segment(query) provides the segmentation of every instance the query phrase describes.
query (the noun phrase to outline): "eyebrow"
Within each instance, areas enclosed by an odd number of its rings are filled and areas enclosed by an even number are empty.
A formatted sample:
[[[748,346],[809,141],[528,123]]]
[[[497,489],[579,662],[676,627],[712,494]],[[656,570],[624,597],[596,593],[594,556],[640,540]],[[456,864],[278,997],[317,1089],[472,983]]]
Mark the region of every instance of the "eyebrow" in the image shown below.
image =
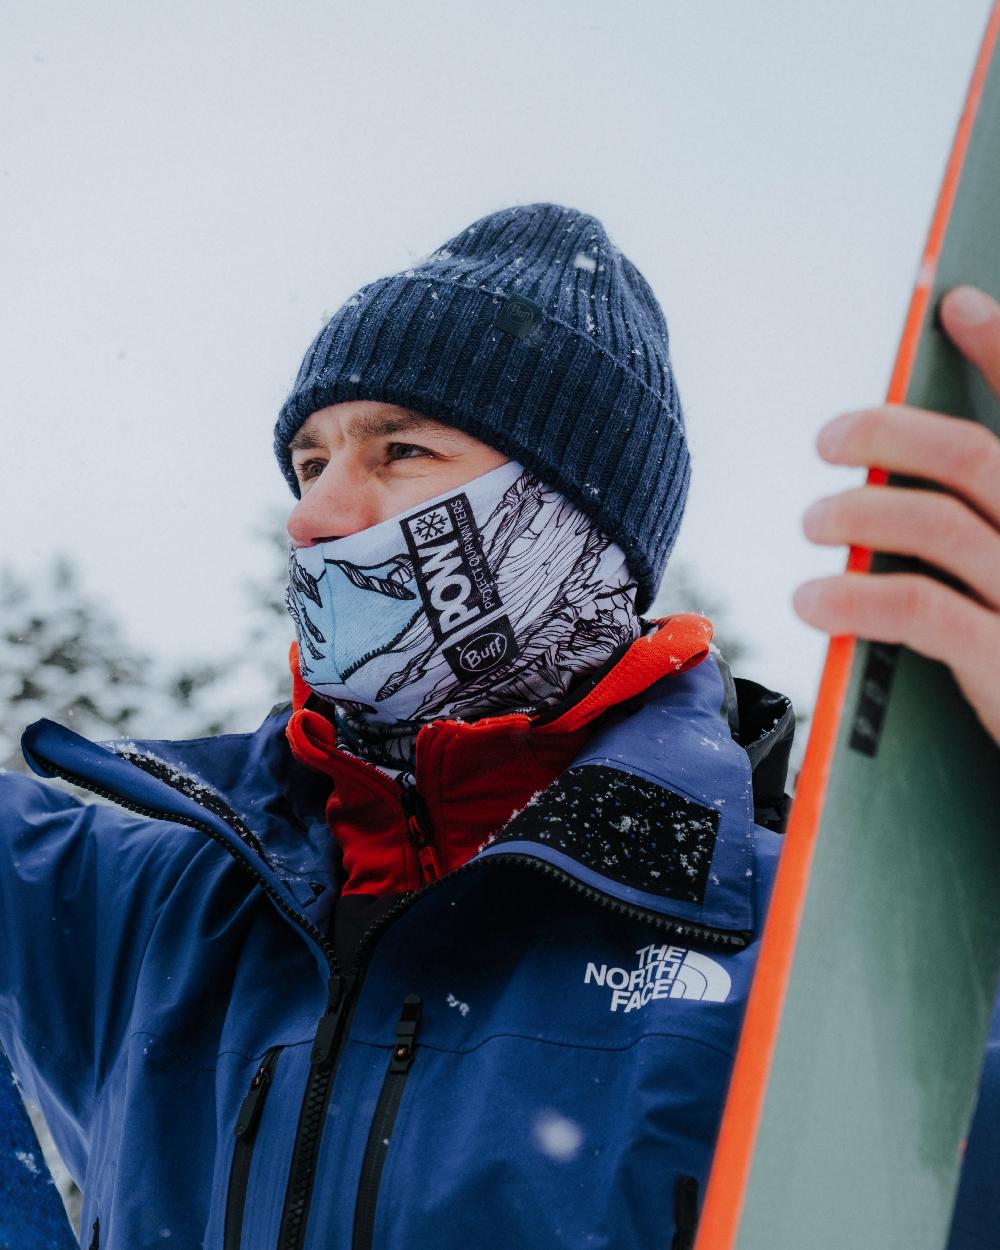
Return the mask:
[[[415,412],[402,413],[368,414],[355,416],[347,424],[348,437],[356,441],[367,441],[421,429],[425,429],[440,437],[459,442],[460,433]],[[317,434],[303,426],[293,436],[288,445],[289,451],[320,449],[324,444]]]

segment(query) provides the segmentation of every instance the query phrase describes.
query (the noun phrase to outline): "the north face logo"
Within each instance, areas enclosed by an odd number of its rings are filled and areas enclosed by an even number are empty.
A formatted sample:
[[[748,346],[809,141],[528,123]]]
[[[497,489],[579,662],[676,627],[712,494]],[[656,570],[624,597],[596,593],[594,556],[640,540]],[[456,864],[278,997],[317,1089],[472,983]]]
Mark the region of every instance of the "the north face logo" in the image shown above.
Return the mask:
[[[654,999],[680,998],[719,1002],[727,1001],[731,987],[731,979],[727,971],[717,962],[702,954],[675,946],[650,945],[637,950],[638,962],[636,967],[630,969],[588,962],[584,976],[584,983],[597,985],[610,990],[609,1010],[629,1012],[641,1008]]]

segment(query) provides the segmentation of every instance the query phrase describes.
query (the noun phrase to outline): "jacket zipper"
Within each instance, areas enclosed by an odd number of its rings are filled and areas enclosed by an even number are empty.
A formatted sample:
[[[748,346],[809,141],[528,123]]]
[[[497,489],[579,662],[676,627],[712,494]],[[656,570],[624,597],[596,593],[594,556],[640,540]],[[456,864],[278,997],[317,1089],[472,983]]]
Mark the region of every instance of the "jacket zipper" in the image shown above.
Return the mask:
[[[267,1050],[252,1080],[237,1117],[234,1129],[236,1139],[228,1189],[224,1231],[224,1250],[240,1250],[248,1182],[258,1128],[275,1066],[281,1047],[276,1045]]]
[[[278,1250],[299,1250],[304,1242],[315,1174],[315,1169],[334,1076],[350,1018],[353,1013],[354,991],[360,979],[357,975],[337,975],[331,978],[327,1011],[319,1022],[311,1053],[311,1065],[297,1127],[278,1240]]]
[[[697,1208],[699,1184],[696,1177],[682,1175],[677,1177],[674,1189],[675,1231],[670,1250],[693,1250],[697,1228],[698,1212]]]
[[[424,804],[415,785],[405,783],[402,787],[402,797],[408,837],[411,845],[416,851],[421,873],[421,880],[425,885],[438,880],[443,876],[439,857],[429,830],[429,822]]]
[[[611,898],[551,864],[518,853],[505,858],[499,862],[515,861],[518,867],[541,873],[606,910],[644,922],[675,937],[715,948],[741,950],[747,947],[752,937],[752,932],[720,930],[675,917],[663,915]],[[476,859],[448,872],[444,877],[429,882],[417,890],[404,894],[373,923],[360,939],[357,949],[359,954],[370,944],[376,935],[412,905],[417,898],[421,898],[444,883],[450,884],[454,879],[497,862],[498,856]]]
[[[415,1053],[415,1037],[419,1023],[422,1005],[419,995],[411,994],[405,999],[401,1015],[396,1027],[395,1043],[374,1114],[367,1142],[358,1190],[351,1250],[372,1250],[375,1215],[380,1181],[396,1118]]]

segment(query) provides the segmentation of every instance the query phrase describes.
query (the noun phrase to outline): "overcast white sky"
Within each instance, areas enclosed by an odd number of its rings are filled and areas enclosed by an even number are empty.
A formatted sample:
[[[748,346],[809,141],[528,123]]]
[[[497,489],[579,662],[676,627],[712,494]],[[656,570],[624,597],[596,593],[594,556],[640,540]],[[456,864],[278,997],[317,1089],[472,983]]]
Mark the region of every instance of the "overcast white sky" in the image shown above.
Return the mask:
[[[807,705],[817,682],[825,641],[795,618],[788,600],[797,581],[841,568],[844,554],[814,550],[800,535],[799,516],[812,497],[854,484],[858,476],[822,468],[811,447],[819,424],[840,410],[881,402],[934,200],[990,0],[719,0],[565,0],[247,3],[35,0],[6,8],[0,58],[0,245],[3,260],[0,497],[1,559],[31,571],[58,549],[80,562],[88,583],[120,610],[136,640],[166,655],[212,651],[243,604],[240,586],[262,560],[252,529],[290,498],[271,457],[271,424],[320,321],[368,280],[406,267],[483,214],[514,203],[553,200],[594,214],[650,281],[666,312],[694,461],[693,489],[676,557],[692,564],[756,651],[743,670]]]

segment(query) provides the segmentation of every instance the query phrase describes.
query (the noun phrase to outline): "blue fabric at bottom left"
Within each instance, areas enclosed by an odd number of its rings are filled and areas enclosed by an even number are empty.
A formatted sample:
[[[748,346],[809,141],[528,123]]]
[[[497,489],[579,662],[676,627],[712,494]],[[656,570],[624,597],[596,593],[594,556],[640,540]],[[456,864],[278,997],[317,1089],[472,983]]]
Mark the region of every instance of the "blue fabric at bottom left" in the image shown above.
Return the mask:
[[[4,1052],[0,1049],[0,1250],[75,1250],[77,1244],[59,1194],[52,1179]]]

